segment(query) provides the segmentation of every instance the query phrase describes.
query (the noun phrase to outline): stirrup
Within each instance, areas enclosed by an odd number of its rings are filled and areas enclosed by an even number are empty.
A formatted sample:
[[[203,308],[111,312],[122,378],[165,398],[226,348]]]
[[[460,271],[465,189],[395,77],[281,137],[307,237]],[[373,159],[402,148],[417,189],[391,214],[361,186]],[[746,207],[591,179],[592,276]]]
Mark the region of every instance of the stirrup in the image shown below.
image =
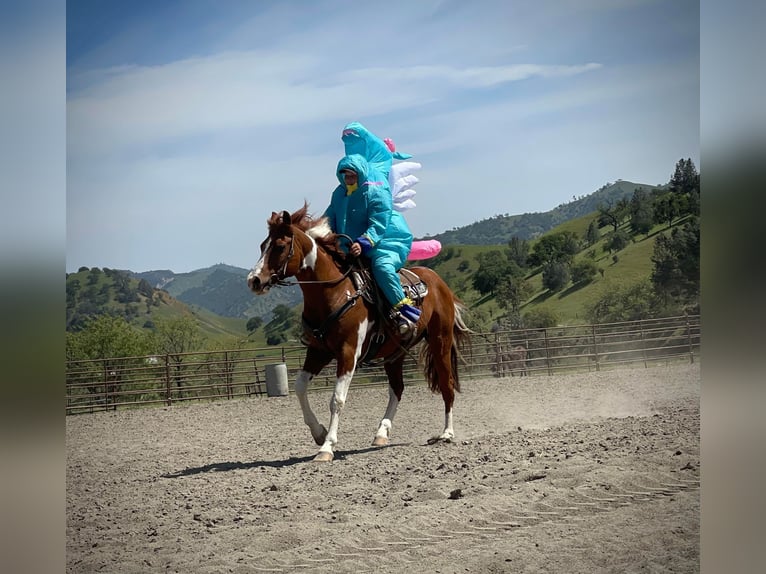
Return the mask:
[[[415,323],[409,320],[400,313],[397,313],[394,318],[396,322],[397,330],[400,335],[405,338],[409,338],[415,333],[417,328]]]

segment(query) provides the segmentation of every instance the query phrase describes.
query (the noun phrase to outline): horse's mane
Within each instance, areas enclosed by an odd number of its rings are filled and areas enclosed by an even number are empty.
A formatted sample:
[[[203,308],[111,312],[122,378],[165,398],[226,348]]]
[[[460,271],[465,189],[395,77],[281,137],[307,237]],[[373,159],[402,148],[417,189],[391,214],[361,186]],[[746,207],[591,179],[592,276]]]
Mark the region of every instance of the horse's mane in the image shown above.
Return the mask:
[[[304,203],[304,206],[290,215],[291,223],[311,237],[335,258],[344,255],[340,251],[337,244],[337,236],[330,227],[326,217],[321,217],[316,219],[308,213],[308,203]],[[283,223],[282,215],[273,211],[271,218],[267,222],[270,230]]]

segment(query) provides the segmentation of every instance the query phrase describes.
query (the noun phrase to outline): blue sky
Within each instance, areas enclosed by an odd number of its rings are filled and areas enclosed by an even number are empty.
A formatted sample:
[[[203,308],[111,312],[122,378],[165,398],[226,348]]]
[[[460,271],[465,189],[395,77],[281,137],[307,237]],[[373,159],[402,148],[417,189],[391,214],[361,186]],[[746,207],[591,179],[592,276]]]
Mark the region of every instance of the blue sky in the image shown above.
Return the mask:
[[[113,2],[74,0],[67,2],[66,104],[67,136],[67,272],[82,266],[184,272],[222,262],[248,268],[256,262],[270,212],[297,209],[307,200],[313,213],[321,214],[336,183],[334,169],[343,152],[341,129],[349,121],[360,121],[381,137],[389,137],[422,164],[415,208],[405,214],[416,237],[434,234],[500,214],[546,211],[619,178],[651,184],[667,182],[679,158],[691,157],[699,167],[699,2],[684,1],[615,0],[362,2],[344,1],[257,1]]]

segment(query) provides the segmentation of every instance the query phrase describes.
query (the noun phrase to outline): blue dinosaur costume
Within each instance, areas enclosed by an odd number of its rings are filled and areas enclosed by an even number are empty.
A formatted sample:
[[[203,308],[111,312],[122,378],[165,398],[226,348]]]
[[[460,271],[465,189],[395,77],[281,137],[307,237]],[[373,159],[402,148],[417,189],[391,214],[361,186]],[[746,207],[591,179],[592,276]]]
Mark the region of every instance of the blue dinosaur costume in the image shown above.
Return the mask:
[[[342,139],[345,145],[346,155],[339,161],[336,172],[340,185],[333,191],[330,203],[324,214],[334,232],[348,235],[362,245],[363,253],[371,260],[373,275],[383,294],[393,308],[399,310],[412,322],[416,322],[420,313],[405,296],[397,272],[406,262],[413,240],[413,236],[403,216],[394,210],[389,178],[393,158],[404,159],[412,157],[398,152],[392,153],[383,141],[372,134],[356,121],[344,127]],[[357,173],[357,187],[348,189],[341,172],[346,169],[350,169]]]

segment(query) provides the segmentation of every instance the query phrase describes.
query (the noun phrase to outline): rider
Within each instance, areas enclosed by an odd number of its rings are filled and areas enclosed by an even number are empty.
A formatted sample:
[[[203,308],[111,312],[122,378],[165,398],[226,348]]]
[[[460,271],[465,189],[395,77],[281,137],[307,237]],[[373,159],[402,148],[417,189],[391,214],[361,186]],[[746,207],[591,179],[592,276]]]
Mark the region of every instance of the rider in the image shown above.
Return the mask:
[[[333,231],[355,238],[349,249],[350,254],[356,256],[363,254],[370,258],[373,275],[382,293],[393,309],[400,333],[404,335],[412,333],[421,313],[412,300],[405,296],[397,271],[404,265],[412,244],[413,236],[403,216],[393,209],[393,202],[388,180],[388,174],[370,164],[363,155],[353,153],[343,157],[339,162],[336,171],[340,185],[333,191],[330,204],[324,213]]]

